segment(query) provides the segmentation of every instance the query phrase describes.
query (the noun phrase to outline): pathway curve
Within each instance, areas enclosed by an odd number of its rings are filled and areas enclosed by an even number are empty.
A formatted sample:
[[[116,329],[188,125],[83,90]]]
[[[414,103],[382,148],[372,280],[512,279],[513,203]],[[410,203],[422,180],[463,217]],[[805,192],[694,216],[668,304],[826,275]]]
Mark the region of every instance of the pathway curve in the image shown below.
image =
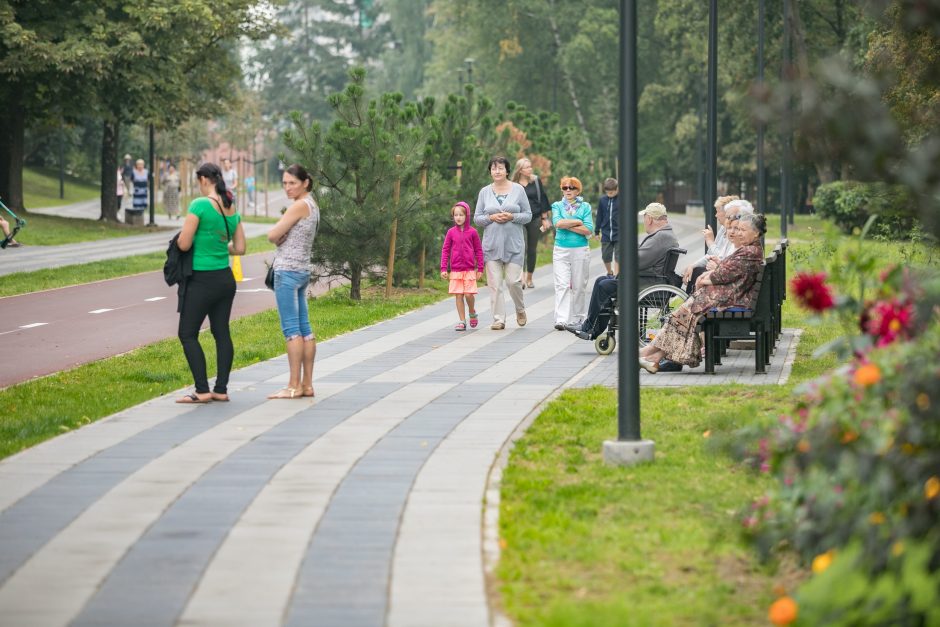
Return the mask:
[[[0,462],[0,613],[5,624],[22,626],[95,625],[191,625],[484,626],[494,623],[487,597],[488,555],[497,554],[493,508],[484,513],[489,478],[498,455],[516,428],[555,392],[615,363],[615,357],[598,357],[588,343],[552,328],[553,295],[547,268],[536,272],[536,289],[526,291],[529,325],[490,331],[488,297],[480,297],[481,327],[463,334],[452,331],[455,314],[449,300],[323,343],[318,347],[315,400],[267,401],[266,395],[287,383],[287,364],[283,356],[235,372],[230,386],[233,402],[181,407],[170,396],[156,399],[47,442]],[[596,254],[591,273],[601,270]]]

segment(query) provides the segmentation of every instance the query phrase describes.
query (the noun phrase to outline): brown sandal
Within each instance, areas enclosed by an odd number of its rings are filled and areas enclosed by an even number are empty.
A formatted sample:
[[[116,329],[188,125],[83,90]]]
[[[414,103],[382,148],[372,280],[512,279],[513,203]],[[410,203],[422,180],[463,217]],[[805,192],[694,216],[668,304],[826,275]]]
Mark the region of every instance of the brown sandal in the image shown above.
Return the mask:
[[[302,394],[299,394],[297,389],[289,387],[286,387],[281,390],[272,394],[267,396],[268,399],[291,399],[302,398]]]

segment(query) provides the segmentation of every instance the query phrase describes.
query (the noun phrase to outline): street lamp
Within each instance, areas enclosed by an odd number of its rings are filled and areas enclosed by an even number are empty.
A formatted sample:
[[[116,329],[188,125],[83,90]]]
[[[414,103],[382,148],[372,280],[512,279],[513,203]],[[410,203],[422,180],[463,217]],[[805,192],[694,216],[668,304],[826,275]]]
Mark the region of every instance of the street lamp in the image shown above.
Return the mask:
[[[621,200],[619,204],[619,222],[621,230],[618,246],[621,270],[618,282],[618,303],[635,302],[638,291],[637,258],[637,221],[636,208],[638,195],[637,122],[637,0],[620,0],[620,48],[619,151]],[[618,465],[630,465],[655,459],[655,443],[641,438],[640,431],[640,409],[638,353],[638,309],[634,306],[620,306],[621,345],[618,350],[618,439],[603,442],[603,455],[605,462]]]
[[[467,76],[468,84],[473,84],[472,74],[473,68],[474,58],[468,57],[463,60],[466,65],[467,69]]]

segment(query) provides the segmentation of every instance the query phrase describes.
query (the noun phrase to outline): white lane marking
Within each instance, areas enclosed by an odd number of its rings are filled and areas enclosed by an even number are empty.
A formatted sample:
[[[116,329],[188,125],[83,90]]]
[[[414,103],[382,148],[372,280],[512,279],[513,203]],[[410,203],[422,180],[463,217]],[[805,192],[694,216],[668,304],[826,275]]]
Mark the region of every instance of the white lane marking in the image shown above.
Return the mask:
[[[22,329],[27,329],[46,325],[49,323],[41,322],[36,322],[38,323],[33,323],[25,325],[20,326],[19,328]]]
[[[111,308],[102,308],[104,309],[99,309],[90,311],[87,313],[92,314],[98,314],[108,312],[114,310]]]
[[[167,298],[163,296],[159,296],[161,297],[154,297],[145,299],[145,302],[153,302],[163,300]]]
[[[266,288],[255,288],[251,289],[238,289],[237,292],[240,293],[264,292],[271,291]]]

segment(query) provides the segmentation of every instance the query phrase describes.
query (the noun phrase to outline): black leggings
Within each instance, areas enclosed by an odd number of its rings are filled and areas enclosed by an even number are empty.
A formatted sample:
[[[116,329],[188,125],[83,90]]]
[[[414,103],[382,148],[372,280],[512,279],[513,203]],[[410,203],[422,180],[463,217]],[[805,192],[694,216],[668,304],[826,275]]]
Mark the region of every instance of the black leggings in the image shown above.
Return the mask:
[[[194,380],[196,393],[203,394],[210,392],[207,376],[205,356],[198,338],[200,328],[208,315],[212,334],[215,338],[216,348],[217,372],[214,393],[227,393],[227,385],[233,361],[234,351],[229,325],[231,311],[236,291],[236,284],[230,268],[209,271],[195,271],[189,280],[179,320],[178,335]]]
[[[537,251],[537,245],[542,234],[540,230],[542,222],[541,215],[533,215],[531,221],[525,225],[526,237],[525,266],[525,272],[531,273],[535,271]]]

